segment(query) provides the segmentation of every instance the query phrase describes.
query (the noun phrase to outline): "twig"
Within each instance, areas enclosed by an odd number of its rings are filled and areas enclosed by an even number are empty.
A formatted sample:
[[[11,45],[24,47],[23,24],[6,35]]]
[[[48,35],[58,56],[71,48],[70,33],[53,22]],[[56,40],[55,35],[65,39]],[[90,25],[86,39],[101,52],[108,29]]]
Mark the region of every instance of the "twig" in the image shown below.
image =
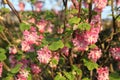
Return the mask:
[[[89,7],[89,16],[88,21],[90,24],[92,17],[92,4],[93,0],[90,0]]]

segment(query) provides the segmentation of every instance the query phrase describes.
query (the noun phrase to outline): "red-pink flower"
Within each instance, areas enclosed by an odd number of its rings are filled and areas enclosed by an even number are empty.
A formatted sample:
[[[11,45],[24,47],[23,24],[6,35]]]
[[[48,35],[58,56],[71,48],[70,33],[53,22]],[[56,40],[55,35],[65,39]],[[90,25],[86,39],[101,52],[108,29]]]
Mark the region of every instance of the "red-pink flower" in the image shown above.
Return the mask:
[[[120,0],[116,0],[116,5],[119,6],[120,6]]]
[[[63,47],[65,48],[62,48],[61,52],[64,53],[65,56],[68,56],[69,54],[69,48],[67,47]]]
[[[36,1],[36,3],[34,4],[37,12],[40,12],[43,5],[44,4],[40,1]]]
[[[19,5],[20,11],[24,11],[25,5],[23,2],[19,2]]]
[[[17,62],[16,57],[15,59],[15,55],[10,55],[9,58],[10,66],[13,67],[14,67]]]
[[[3,67],[3,65],[1,61],[0,63],[0,77],[2,77]]]
[[[21,45],[22,47],[22,51],[25,51],[26,52],[30,50],[32,46],[26,41],[22,41]]]
[[[40,67],[35,64],[31,64],[31,69],[33,74],[39,74],[41,71]]]
[[[42,20],[38,22],[37,25],[38,28],[40,33],[44,33],[46,29],[47,23],[47,21],[43,20]]]
[[[109,71],[107,67],[100,67],[102,68],[98,68],[97,71],[98,77],[97,75],[97,80],[109,80]]]
[[[107,4],[107,0],[93,0],[93,1],[95,4],[95,9],[93,9],[97,12],[101,12],[103,8],[105,8]]]
[[[44,46],[46,47],[44,47],[37,51],[37,53],[38,57],[37,57],[40,62],[41,63],[45,64],[49,63],[50,60],[52,56],[51,55],[51,51],[47,48],[49,47]]]
[[[29,73],[27,70],[20,70],[19,74],[18,74],[16,79],[14,80],[27,80]]]
[[[116,60],[120,61],[120,47],[115,47],[117,48],[110,48],[110,52],[112,53],[112,57]]]
[[[17,52],[17,51],[16,47],[9,47],[9,53],[12,54],[16,54]]]
[[[95,48],[93,49],[92,49],[88,55],[88,58],[95,62],[101,57],[102,53],[100,49],[99,48]]]

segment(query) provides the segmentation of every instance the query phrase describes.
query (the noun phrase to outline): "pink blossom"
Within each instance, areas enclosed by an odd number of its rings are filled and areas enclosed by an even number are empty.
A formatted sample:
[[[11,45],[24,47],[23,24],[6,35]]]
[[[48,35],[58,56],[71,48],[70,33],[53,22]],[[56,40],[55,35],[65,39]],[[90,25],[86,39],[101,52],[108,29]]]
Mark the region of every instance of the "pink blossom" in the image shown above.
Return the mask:
[[[68,56],[69,54],[69,48],[67,47],[63,47],[65,48],[62,48],[61,52],[65,54],[65,56]]]
[[[27,80],[29,73],[27,70],[20,70],[19,74],[18,74],[16,79],[14,80]]]
[[[120,61],[120,47],[115,47],[117,48],[110,48],[110,52],[112,53],[112,57],[116,60]]]
[[[88,45],[89,45],[87,41],[84,40],[84,35],[82,34],[76,34],[75,38],[72,40],[73,44],[74,45],[76,50],[80,51],[84,51],[88,49]]]
[[[26,51],[25,52],[30,50],[31,49],[31,45],[26,41],[22,41],[21,45],[22,47],[22,51]]]
[[[93,49],[92,49],[88,55],[88,58],[95,62],[101,57],[102,53],[100,49],[99,48],[95,48]]]
[[[44,33],[46,29],[47,23],[47,21],[43,20],[42,20],[38,22],[37,25],[38,28],[40,33]]]
[[[50,60],[52,56],[51,55],[51,51],[47,48],[49,47],[44,46],[46,47],[42,48],[39,50],[37,52],[38,57],[37,57],[40,62],[41,63],[45,64],[49,63]]]
[[[98,77],[97,75],[97,80],[109,80],[109,71],[107,67],[102,67],[97,69]]]
[[[31,69],[33,74],[39,74],[41,71],[41,69],[39,68],[40,67],[35,64],[31,64]]]
[[[97,12],[101,12],[103,8],[105,8],[107,4],[107,0],[93,0],[94,4],[95,2],[95,6],[94,10]]]
[[[19,2],[19,5],[20,11],[24,11],[25,5],[23,2]]]
[[[30,23],[36,24],[34,23],[36,22],[35,18],[32,18],[27,21]]]
[[[30,32],[26,30],[23,32],[24,38],[24,40],[28,42],[26,43],[33,44],[37,44],[37,40],[39,40],[39,35],[38,37],[37,32]]]
[[[85,41],[89,44],[95,44],[97,42],[99,35],[99,27],[90,27],[92,28],[88,31],[87,31],[83,34],[84,36]]]
[[[116,0],[116,5],[119,6],[120,6],[120,0]]]
[[[12,54],[16,54],[17,52],[17,51],[16,47],[9,47],[9,53]]]
[[[0,77],[2,77],[3,67],[3,65],[1,61],[0,63]]]
[[[37,12],[40,12],[43,5],[41,1],[36,1],[36,3],[34,4]]]

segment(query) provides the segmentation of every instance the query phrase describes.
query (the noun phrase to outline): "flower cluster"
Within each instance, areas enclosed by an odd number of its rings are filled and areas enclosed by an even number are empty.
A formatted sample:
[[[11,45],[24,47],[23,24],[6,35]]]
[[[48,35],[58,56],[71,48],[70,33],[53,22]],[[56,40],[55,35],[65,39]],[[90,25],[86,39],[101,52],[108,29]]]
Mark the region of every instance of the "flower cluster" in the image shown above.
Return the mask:
[[[37,57],[40,63],[46,64],[49,63],[50,60],[52,56],[51,53],[52,53],[48,48],[46,45],[45,47],[44,47],[37,51],[37,53],[38,57]]]
[[[16,78],[15,80],[28,80],[28,78],[29,72],[26,70],[22,70],[22,68],[19,72],[19,73]]]
[[[81,33],[76,33],[75,38],[71,41],[73,41],[73,44],[77,50],[82,51],[87,50],[88,46],[88,45],[95,44],[96,43],[99,36],[100,28],[101,27],[90,27],[92,28],[88,31],[85,31]]]
[[[105,8],[107,4],[107,0],[93,0],[95,4],[95,6],[94,10],[97,12],[101,12],[103,9],[104,8]]]
[[[95,48],[93,49],[92,49],[88,55],[88,58],[95,62],[101,57],[102,53],[100,49],[99,48]]]
[[[35,64],[31,64],[31,69],[33,74],[37,74],[41,72],[41,69],[39,68],[40,67]]]
[[[43,38],[43,36],[41,34],[40,37],[37,33],[36,29],[33,27],[31,27],[29,31],[27,30],[26,29],[23,33],[23,40],[21,44],[22,46],[22,50],[27,52],[28,51],[34,51],[34,49],[32,45],[35,44],[37,45],[40,44],[40,43]]]
[[[120,48],[119,47],[117,48],[110,48],[110,52],[112,53],[112,57],[116,60],[120,61]]]
[[[100,67],[102,68],[98,68],[97,71],[98,77],[97,75],[97,80],[109,80],[109,71],[107,67]]]
[[[9,47],[9,53],[12,54],[16,54],[17,52],[17,51],[16,47]]]
[[[2,77],[3,67],[3,63],[1,61],[0,63],[0,77]]]

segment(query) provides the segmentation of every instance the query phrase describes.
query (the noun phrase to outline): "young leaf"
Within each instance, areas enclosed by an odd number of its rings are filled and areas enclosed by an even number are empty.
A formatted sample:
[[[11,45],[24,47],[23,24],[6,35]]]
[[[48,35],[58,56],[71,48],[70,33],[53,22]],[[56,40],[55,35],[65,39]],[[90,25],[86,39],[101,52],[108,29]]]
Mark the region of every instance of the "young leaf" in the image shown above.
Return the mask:
[[[20,30],[22,31],[30,29],[30,25],[23,23],[21,23],[20,26]]]
[[[15,73],[19,72],[20,68],[21,68],[22,64],[18,64],[13,68],[11,69],[11,73]]]
[[[83,30],[90,30],[90,26],[91,28],[90,24],[86,23],[82,23],[78,25],[78,29]]]
[[[86,59],[83,59],[84,64],[88,69],[88,70],[92,71],[90,70],[97,69],[98,68],[98,64]]]
[[[78,76],[79,75],[82,74],[81,68],[80,70],[76,65],[73,65],[72,68],[72,70],[76,72]]]
[[[54,79],[55,80],[68,80],[66,78],[59,73]]]
[[[6,59],[7,58],[5,54],[4,53],[0,53],[0,61],[2,61]]]
[[[75,24],[78,24],[80,22],[80,18],[76,17],[74,17],[70,19],[69,20],[68,22],[72,25]]]
[[[50,50],[55,51],[59,49],[59,48],[63,48],[64,46],[63,42],[60,40],[59,41],[53,42],[49,47]]]
[[[84,78],[81,80],[91,80],[88,78]]]
[[[70,72],[63,72],[67,79],[70,80],[74,80],[75,76]]]
[[[0,26],[0,31],[1,33],[4,29],[4,28],[1,24]]]

